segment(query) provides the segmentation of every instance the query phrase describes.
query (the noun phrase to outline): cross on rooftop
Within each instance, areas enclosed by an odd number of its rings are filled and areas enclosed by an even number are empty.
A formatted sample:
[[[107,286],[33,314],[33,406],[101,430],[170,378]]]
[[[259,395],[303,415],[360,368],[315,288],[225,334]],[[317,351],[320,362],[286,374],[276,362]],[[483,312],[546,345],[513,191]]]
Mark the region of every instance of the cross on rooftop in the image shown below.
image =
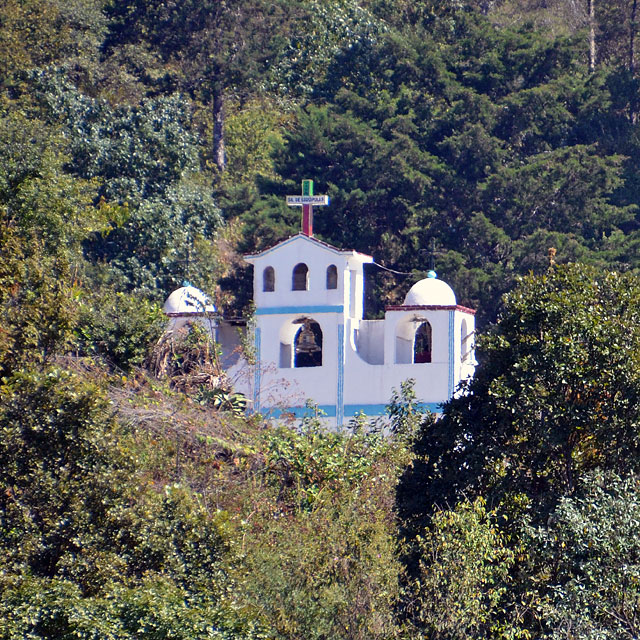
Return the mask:
[[[309,237],[313,237],[313,206],[324,206],[329,204],[329,197],[325,195],[313,196],[313,180],[302,180],[302,195],[286,197],[286,202],[288,206],[302,206],[302,233]]]

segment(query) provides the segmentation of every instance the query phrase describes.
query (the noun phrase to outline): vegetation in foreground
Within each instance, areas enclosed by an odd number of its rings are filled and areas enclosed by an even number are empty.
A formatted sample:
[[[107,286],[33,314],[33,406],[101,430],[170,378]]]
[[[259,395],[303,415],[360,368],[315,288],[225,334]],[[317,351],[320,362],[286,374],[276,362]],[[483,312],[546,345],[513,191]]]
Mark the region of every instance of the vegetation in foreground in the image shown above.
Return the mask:
[[[4,262],[1,277],[3,328],[0,355],[0,534],[1,555],[0,638],[346,638],[623,638],[637,634],[640,492],[637,479],[640,281],[635,277],[573,264],[553,267],[543,275],[524,278],[506,298],[498,324],[481,339],[481,364],[466,393],[449,402],[440,421],[418,413],[411,382],[402,386],[389,408],[391,432],[386,435],[363,416],[339,432],[325,431],[315,419],[298,424],[265,424],[259,416],[246,417],[232,399],[210,349],[197,334],[174,345],[162,380],[134,364],[147,355],[131,350],[127,374],[107,363],[108,339],[101,355],[86,353],[87,335],[115,330],[107,323],[86,324],[78,292],[72,291],[64,261],[14,253]],[[157,331],[157,314],[147,312],[118,327],[130,339]],[[13,231],[4,228],[3,247],[13,244]]]

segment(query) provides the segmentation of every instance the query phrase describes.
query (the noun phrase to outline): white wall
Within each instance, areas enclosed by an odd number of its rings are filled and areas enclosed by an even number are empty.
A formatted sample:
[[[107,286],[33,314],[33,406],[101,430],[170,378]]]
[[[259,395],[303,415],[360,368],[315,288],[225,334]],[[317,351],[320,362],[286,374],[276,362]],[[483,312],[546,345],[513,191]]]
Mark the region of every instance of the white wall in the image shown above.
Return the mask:
[[[343,251],[299,234],[266,251],[246,258],[254,267],[254,298],[257,310],[255,320],[260,363],[254,367],[244,366],[247,395],[255,394],[257,410],[303,407],[307,399],[332,410],[340,419],[339,398],[341,392],[345,423],[355,408],[362,407],[378,413],[389,402],[393,389],[399,389],[402,382],[413,377],[418,400],[434,407],[448,399],[460,380],[473,374],[475,360],[471,351],[465,362],[461,363],[463,335],[474,332],[474,315],[455,307],[389,310],[383,320],[363,321],[364,278],[363,265],[373,259],[351,251]],[[320,324],[323,337],[322,367],[290,367],[293,357],[294,337],[304,317]],[[426,320],[432,328],[432,363],[412,363],[414,332]],[[307,291],[292,291],[292,271],[298,263],[305,263],[309,270]],[[275,275],[275,291],[263,292],[263,271],[268,266],[274,267]],[[332,264],[337,267],[338,289],[326,289],[326,268]],[[290,345],[289,356],[281,360],[281,344]],[[240,376],[242,368],[239,364],[233,367],[234,375]],[[337,418],[329,418],[328,423],[335,424]],[[259,399],[255,393],[257,384],[260,390]]]
[[[257,317],[257,323],[260,330],[261,392],[260,406],[265,406],[267,402],[274,402],[278,405],[301,406],[308,398],[321,405],[335,405],[337,396],[338,340],[337,328],[343,318],[341,313],[289,313],[287,314],[261,315]],[[322,331],[322,365],[317,367],[281,367],[280,356],[281,342],[288,339],[293,354],[293,338],[301,325],[294,322],[303,318],[310,318],[319,324]]]
[[[341,251],[299,234],[269,250],[253,256],[245,256],[246,260],[254,265],[254,301],[257,309],[294,306],[299,307],[311,305],[318,306],[343,306],[348,314],[349,294],[352,285],[360,301],[356,305],[356,311],[362,318],[363,280],[363,263],[373,262],[371,257],[351,251]],[[308,266],[308,291],[292,291],[292,275],[294,267],[302,262]],[[273,292],[263,292],[263,271],[269,265],[275,270],[275,287]],[[337,289],[326,289],[327,266],[336,265],[338,277]],[[355,285],[352,284],[355,275]]]
[[[379,365],[384,363],[384,333],[385,327],[384,320],[361,320],[357,332],[356,349],[361,358],[367,363]]]
[[[474,315],[451,307],[451,309],[423,309],[403,311],[387,311],[384,322],[384,365],[371,365],[364,361],[347,340],[346,347],[344,394],[344,406],[364,405],[388,405],[393,389],[400,389],[400,384],[410,378],[416,379],[415,388],[418,401],[431,405],[446,402],[461,380],[473,374],[475,360],[461,365],[460,361],[461,353],[462,322],[466,322],[468,330],[474,326]],[[414,331],[426,319],[432,326],[432,363],[395,363],[398,334],[406,340],[409,356],[413,355],[413,344],[409,331]]]

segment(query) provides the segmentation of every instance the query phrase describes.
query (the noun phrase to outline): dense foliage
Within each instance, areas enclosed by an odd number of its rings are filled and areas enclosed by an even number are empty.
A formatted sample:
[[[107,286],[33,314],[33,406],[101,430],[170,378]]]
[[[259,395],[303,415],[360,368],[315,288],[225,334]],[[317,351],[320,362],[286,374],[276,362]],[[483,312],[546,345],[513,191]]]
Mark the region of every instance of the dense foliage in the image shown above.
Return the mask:
[[[484,570],[490,576],[481,594],[485,603],[473,619],[487,618],[494,629],[539,633],[547,637],[622,637],[634,627],[639,602],[634,594],[635,550],[626,533],[626,518],[633,518],[639,465],[640,419],[638,412],[640,336],[638,329],[640,282],[637,277],[572,264],[554,267],[541,276],[526,276],[503,300],[503,310],[496,325],[481,339],[482,360],[464,394],[448,402],[441,420],[424,424],[414,442],[415,462],[407,468],[398,489],[398,505],[408,543],[407,562],[424,570],[422,529],[442,528],[444,510],[447,517],[487,504],[492,518],[454,531],[461,557],[472,563],[485,526],[495,536],[479,565],[462,569],[467,580]],[[491,554],[504,553],[499,565],[507,572],[497,579]],[[435,572],[447,555],[442,550],[428,567]],[[629,602],[612,586],[628,582]],[[462,587],[455,593],[463,599],[466,592]],[[460,579],[460,575],[447,579],[446,585]],[[444,566],[448,572],[454,565],[450,559]]]
[[[638,254],[640,231],[638,12],[637,0],[231,0],[5,0],[0,9],[0,638],[234,638],[305,639],[627,638],[640,634],[638,519],[640,292]],[[366,252],[397,273],[368,267],[367,313],[374,316],[388,303],[396,303],[433,260],[462,303],[476,308],[483,335],[476,378],[438,420],[419,414],[410,380],[394,393],[389,409],[390,429],[383,435],[362,416],[338,433],[326,433],[314,419],[301,425],[266,425],[259,416],[247,417],[217,363],[215,348],[195,333],[181,341],[158,340],[164,326],[159,305],[185,278],[207,291],[226,314],[238,315],[249,302],[248,273],[240,257],[297,233],[299,212],[284,203],[306,177],[332,200],[315,218],[320,239]],[[558,266],[549,266],[548,249],[554,246]]]

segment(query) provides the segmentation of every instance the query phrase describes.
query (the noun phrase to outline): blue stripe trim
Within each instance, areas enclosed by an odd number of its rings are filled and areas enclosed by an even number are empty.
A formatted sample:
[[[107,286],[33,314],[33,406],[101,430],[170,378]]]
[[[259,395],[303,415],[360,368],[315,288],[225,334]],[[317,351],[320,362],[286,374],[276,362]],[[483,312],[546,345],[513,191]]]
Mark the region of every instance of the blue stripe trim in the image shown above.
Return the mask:
[[[271,418],[278,418],[285,417],[292,415],[296,418],[313,417],[315,409],[306,407],[269,408],[263,407],[261,412]],[[386,404],[368,404],[356,405],[344,405],[344,417],[354,417],[356,414],[361,413],[369,417],[386,415]],[[433,402],[429,403],[417,403],[417,407],[422,411],[429,411],[433,413],[441,413],[444,402]],[[318,411],[323,413],[318,417],[337,418],[336,405],[318,405]]]
[[[352,417],[359,413],[362,413],[367,416],[376,416],[385,415],[387,405],[383,404],[367,404],[357,405],[345,405],[344,410],[345,417]],[[428,403],[416,403],[420,411],[429,411],[433,413],[441,413],[443,403],[437,402],[432,402]]]
[[[297,418],[311,417],[315,415],[315,408],[303,407],[271,408],[263,408],[263,413],[274,418],[286,417],[288,415],[292,415]],[[318,417],[336,417],[336,405],[317,405],[318,412],[323,413]]]
[[[306,306],[286,306],[262,308],[256,309],[255,314],[260,315],[291,314],[312,313],[344,313],[344,305],[308,305]]]
[[[337,404],[336,408],[337,418],[337,425],[342,426],[344,419],[344,367],[345,363],[344,352],[344,325],[340,324],[338,327],[338,368],[337,391]]]
[[[260,397],[261,375],[261,329],[256,326],[254,336],[255,356],[256,360],[254,372],[254,382],[253,405],[254,412],[259,413],[260,411]]]
[[[449,334],[448,355],[448,395],[450,399],[453,395],[454,389],[455,372],[454,367],[454,356],[455,352],[454,343],[454,323],[455,311],[449,311],[449,323],[448,330]]]

